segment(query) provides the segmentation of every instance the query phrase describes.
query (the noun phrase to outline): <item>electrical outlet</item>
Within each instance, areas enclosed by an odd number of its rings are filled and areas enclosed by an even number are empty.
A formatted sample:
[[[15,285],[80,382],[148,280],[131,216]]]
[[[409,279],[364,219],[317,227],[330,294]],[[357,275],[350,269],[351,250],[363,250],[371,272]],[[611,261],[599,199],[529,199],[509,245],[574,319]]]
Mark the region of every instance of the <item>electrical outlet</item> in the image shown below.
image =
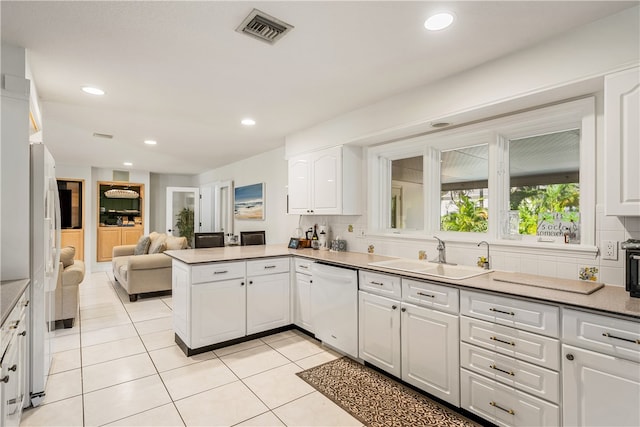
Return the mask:
[[[618,242],[611,240],[602,240],[602,260],[618,260]]]
[[[361,228],[357,228],[356,233],[356,238],[365,238],[366,236],[366,234],[365,229],[360,227]]]

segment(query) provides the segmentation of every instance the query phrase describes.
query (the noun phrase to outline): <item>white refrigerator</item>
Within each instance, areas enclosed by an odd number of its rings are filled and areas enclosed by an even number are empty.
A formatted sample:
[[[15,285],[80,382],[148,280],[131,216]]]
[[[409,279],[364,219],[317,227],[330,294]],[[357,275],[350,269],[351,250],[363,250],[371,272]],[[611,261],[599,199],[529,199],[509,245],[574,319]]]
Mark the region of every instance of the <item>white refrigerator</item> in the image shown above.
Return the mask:
[[[30,276],[31,280],[30,311],[30,328],[31,332],[30,349],[30,359],[28,404],[37,406],[42,402],[51,363],[53,330],[55,329],[55,291],[58,277],[60,253],[60,211],[54,159],[43,143],[31,143],[30,148],[30,225]]]

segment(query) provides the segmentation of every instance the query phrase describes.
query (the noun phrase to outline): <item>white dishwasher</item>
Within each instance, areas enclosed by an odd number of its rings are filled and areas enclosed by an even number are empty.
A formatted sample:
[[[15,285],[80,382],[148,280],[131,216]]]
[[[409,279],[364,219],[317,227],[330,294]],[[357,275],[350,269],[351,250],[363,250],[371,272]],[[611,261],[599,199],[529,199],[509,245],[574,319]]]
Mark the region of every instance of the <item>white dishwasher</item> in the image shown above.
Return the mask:
[[[358,352],[358,278],[356,270],[315,263],[311,267],[313,282],[311,289],[312,309],[312,314],[315,330],[315,337],[324,343],[352,357],[357,358]]]

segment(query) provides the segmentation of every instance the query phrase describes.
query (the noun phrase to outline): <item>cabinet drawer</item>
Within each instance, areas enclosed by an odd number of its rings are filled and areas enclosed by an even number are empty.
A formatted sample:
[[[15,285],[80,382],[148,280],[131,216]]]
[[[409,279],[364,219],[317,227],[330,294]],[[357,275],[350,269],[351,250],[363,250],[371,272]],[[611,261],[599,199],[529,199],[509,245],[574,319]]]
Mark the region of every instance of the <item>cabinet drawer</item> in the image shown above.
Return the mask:
[[[314,262],[314,261],[304,258],[294,258],[294,263],[295,271],[298,273],[306,274],[310,275],[311,273],[311,266]]]
[[[396,276],[372,272],[363,270],[359,270],[359,289],[398,300],[401,298],[401,280],[399,276]]]
[[[426,282],[402,278],[402,293],[404,301],[436,309],[443,311],[457,314],[459,310],[459,306],[458,289]]]
[[[460,340],[509,356],[513,357],[551,369],[558,370],[560,365],[560,345],[558,340],[530,333],[509,327],[461,316],[460,321]]]
[[[193,284],[237,278],[242,278],[245,274],[245,262],[235,262],[231,263],[216,263],[192,266],[192,282]]]
[[[460,298],[460,313],[468,316],[501,324],[536,333],[553,337],[559,337],[559,308],[554,306],[504,297],[468,291],[461,291]]]
[[[640,362],[640,322],[620,319],[597,314],[568,309],[563,309],[563,317],[562,336],[563,342],[607,354],[620,357],[634,361]]]
[[[555,403],[559,403],[560,392],[559,387],[560,380],[558,372],[547,369],[484,349],[462,342],[460,346],[460,362],[462,367],[483,375],[506,385],[510,386]]]
[[[271,258],[247,261],[247,276],[251,276],[282,273],[289,271],[289,264],[290,260],[288,256],[283,258]]]
[[[560,411],[558,406],[508,386],[504,385],[461,368],[461,406],[466,409],[484,418],[502,426],[558,426],[560,422]]]

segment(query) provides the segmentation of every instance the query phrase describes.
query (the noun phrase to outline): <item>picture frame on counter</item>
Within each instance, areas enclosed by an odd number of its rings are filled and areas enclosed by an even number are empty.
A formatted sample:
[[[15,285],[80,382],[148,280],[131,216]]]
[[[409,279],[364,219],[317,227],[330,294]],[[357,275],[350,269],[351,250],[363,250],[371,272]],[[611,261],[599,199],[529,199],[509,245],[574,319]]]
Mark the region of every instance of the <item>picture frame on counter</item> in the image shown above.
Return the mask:
[[[288,248],[293,249],[298,249],[300,246],[300,239],[296,238],[290,238],[289,245],[288,243]]]

